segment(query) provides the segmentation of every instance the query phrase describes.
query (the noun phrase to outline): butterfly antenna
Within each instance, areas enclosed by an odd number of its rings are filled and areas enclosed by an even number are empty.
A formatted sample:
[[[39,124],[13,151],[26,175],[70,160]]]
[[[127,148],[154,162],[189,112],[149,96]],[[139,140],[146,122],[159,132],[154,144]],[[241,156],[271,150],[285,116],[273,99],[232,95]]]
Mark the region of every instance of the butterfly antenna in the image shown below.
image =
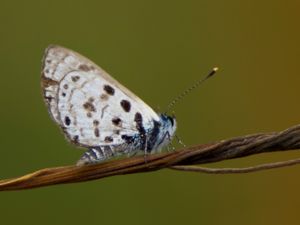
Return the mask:
[[[211,77],[218,71],[218,67],[214,67],[208,75],[200,80],[199,80],[193,85],[188,88],[175,98],[168,104],[167,108],[166,113],[170,111],[170,110],[176,103],[182,99],[193,90],[196,88],[206,80]]]

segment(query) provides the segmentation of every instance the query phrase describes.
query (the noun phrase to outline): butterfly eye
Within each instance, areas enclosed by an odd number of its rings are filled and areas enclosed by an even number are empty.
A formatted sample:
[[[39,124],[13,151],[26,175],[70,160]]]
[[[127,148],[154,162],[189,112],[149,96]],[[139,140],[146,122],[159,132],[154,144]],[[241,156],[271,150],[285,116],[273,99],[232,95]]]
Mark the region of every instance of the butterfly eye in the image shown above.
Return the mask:
[[[168,117],[172,125],[173,128],[174,125],[174,119],[172,117]]]

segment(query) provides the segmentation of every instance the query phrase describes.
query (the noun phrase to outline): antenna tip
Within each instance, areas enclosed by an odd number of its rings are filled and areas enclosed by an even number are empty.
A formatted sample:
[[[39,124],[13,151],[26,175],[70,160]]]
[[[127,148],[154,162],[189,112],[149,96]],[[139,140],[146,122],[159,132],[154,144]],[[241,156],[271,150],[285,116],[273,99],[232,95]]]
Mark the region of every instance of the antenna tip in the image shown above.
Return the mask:
[[[214,67],[213,70],[215,72],[216,72],[220,69],[218,67]]]
[[[219,68],[218,67],[214,67],[211,71],[207,76],[205,79],[206,79],[212,76],[217,72]]]

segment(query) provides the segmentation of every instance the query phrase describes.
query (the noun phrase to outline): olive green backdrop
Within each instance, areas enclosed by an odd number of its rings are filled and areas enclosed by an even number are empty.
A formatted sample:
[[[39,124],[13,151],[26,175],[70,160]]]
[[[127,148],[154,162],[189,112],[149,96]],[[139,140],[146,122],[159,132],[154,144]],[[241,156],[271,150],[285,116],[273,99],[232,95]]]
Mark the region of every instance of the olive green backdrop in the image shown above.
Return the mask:
[[[213,1],[209,0],[163,1],[114,0],[58,1],[1,1],[0,7],[0,60],[1,64],[0,101],[1,146],[0,169],[1,178],[15,177],[41,168],[73,164],[84,151],[67,143],[57,126],[51,121],[41,96],[40,81],[41,59],[45,48],[50,44],[57,44],[76,50],[96,62],[155,109],[164,109],[172,98],[216,66],[220,67],[220,72],[174,107],[178,122],[178,134],[187,145],[208,142],[251,133],[281,130],[300,122],[299,56],[300,51],[299,0],[278,1]],[[223,224],[264,225],[299,224],[300,190],[300,166],[243,175],[209,175],[165,170],[149,173],[113,177],[85,183],[47,187],[33,190],[0,193],[0,224],[44,224],[147,224],[151,225],[180,224]],[[220,163],[212,166],[245,166],[297,157],[297,152],[289,153],[273,153]]]

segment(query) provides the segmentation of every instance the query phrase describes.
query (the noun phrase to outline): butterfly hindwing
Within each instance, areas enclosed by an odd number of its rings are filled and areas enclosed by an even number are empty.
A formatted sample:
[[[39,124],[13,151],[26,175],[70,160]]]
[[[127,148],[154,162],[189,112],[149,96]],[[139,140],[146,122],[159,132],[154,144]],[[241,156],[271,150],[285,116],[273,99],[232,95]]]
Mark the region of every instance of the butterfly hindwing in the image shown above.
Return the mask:
[[[119,83],[94,63],[79,54],[67,49],[57,46],[50,46],[46,51],[44,58],[42,73],[42,85],[44,96],[46,102],[50,113],[55,122],[59,124],[69,140],[78,145],[86,147],[112,145],[121,145],[126,142],[122,136],[131,136],[140,135],[141,131],[141,127],[151,127],[154,121],[159,121],[159,117],[148,105]],[[142,120],[139,119],[142,115]]]

